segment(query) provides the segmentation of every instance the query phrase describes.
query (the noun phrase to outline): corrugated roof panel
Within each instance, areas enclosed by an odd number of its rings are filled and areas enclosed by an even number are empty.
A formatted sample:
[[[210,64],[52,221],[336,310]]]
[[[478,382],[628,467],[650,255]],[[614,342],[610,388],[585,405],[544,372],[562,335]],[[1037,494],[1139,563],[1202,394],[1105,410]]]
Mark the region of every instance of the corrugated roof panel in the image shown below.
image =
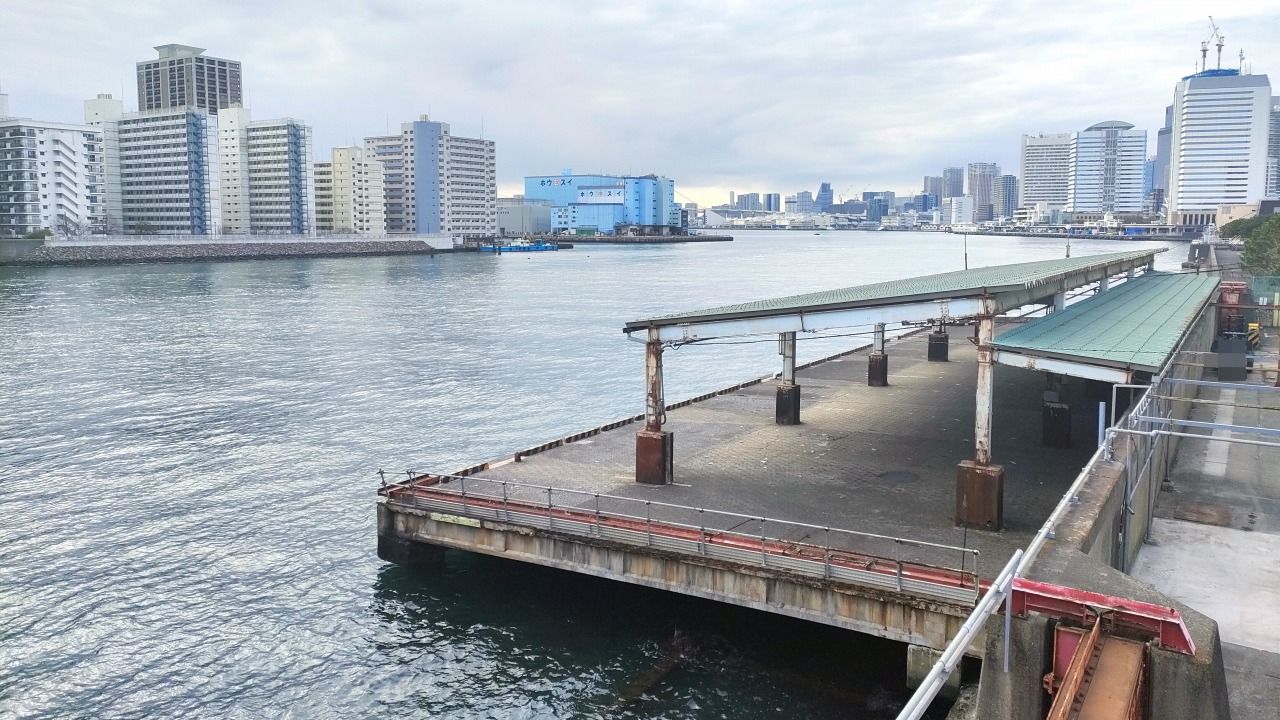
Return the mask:
[[[767,299],[689,312],[660,316],[627,324],[628,329],[650,325],[669,325],[725,316],[755,316],[879,304],[904,303],[931,297],[961,298],[987,294],[996,290],[1029,287],[1050,282],[1059,277],[1106,264],[1154,255],[1164,249],[1135,251],[992,266],[778,298]]]
[[[998,336],[993,344],[998,348],[1033,355],[1070,359],[1155,372],[1164,364],[1219,283],[1219,278],[1209,275],[1162,273],[1148,273],[1045,317],[1034,320]]]

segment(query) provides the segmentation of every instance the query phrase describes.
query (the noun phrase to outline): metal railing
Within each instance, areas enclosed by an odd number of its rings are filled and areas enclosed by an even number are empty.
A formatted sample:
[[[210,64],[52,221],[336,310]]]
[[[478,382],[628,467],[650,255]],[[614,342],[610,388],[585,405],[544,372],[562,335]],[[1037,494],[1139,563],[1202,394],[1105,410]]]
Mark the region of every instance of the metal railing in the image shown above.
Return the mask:
[[[978,568],[979,552],[975,549],[746,514],[578,490],[460,475],[427,475],[383,487],[380,491],[392,503],[453,516],[531,527],[624,543],[656,550],[710,558],[917,595],[969,606],[977,602],[983,587]],[[959,560],[959,568],[923,561],[920,554],[936,557],[953,553]]]

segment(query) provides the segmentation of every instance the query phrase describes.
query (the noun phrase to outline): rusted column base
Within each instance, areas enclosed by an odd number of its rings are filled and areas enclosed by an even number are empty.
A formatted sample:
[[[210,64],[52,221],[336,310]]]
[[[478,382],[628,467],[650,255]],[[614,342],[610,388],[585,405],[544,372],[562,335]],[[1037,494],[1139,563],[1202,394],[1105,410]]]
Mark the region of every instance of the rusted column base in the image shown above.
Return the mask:
[[[406,567],[419,569],[438,568],[444,566],[445,548],[398,537],[383,535],[378,535],[377,554],[380,559]]]
[[[928,351],[927,360],[933,362],[945,362],[949,361],[949,333],[943,333],[933,332],[928,335]]]
[[[1053,402],[1044,402],[1042,408],[1042,445],[1049,448],[1068,449],[1072,447],[1072,421],[1071,406],[1065,403]]]
[[[888,386],[888,354],[872,352],[868,357],[868,386],[881,387]]]
[[[673,433],[666,431],[652,431],[644,430],[636,434],[636,482],[654,485],[664,485],[673,483]]]
[[[777,388],[776,401],[776,412],[775,419],[777,425],[795,425],[800,424],[800,409],[801,387],[797,385],[780,384]]]
[[[956,496],[956,526],[966,526],[971,528],[995,531],[1000,531],[1003,527],[1003,491],[1004,469],[1001,465],[980,465],[969,459],[960,463],[957,469]]]

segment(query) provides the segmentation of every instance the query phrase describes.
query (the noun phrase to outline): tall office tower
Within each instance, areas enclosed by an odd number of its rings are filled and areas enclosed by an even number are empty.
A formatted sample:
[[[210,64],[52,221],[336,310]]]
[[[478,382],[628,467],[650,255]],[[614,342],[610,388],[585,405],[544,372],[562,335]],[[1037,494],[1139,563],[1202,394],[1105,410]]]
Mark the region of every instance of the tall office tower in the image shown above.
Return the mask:
[[[221,219],[217,121],[204,110],[188,107],[168,110],[153,110],[131,113],[103,123],[107,208],[105,221],[109,232],[132,234],[221,234]]]
[[[759,193],[744,193],[737,196],[736,207],[741,210],[750,211],[762,211],[764,207]]]
[[[1266,75],[1245,75],[1234,69],[1206,70],[1186,77],[1176,84],[1173,112],[1168,203],[1170,223],[1188,226],[1216,224],[1218,206],[1248,204],[1264,196],[1266,182],[1268,133],[1272,106],[1269,81]]]
[[[1173,116],[1173,105],[1166,106],[1164,125],[1157,131],[1156,148],[1154,163],[1154,178],[1152,191],[1159,190],[1167,195],[1170,179],[1169,175]]]
[[[1144,202],[1148,200],[1155,189],[1155,170],[1156,162],[1154,157],[1150,157],[1145,160],[1143,168],[1143,176],[1142,191]]]
[[[994,191],[994,208],[993,213],[996,218],[1012,218],[1018,207],[1019,186],[1018,177],[1013,175],[1001,175],[996,179]]]
[[[834,194],[830,182],[822,182],[818,192],[814,199],[817,211],[821,213],[829,212],[834,202]]]
[[[942,176],[925,176],[922,190],[922,194],[927,195],[932,195],[942,198],[943,180]]]
[[[1021,142],[1020,165],[1020,188],[1018,206],[1024,207],[1038,203],[1046,203],[1053,209],[1061,209],[1067,201],[1069,169],[1072,133],[1043,134],[1034,135],[1023,135]]]
[[[430,121],[424,114],[420,120],[402,124],[400,135],[365,138],[365,156],[383,162],[384,174],[387,233],[449,234],[460,237],[489,237],[497,234],[496,149],[494,141],[452,135],[448,124]]]
[[[78,235],[102,231],[104,227],[106,196],[103,176],[103,139],[101,127],[41,121],[12,117],[0,117],[0,237],[15,237],[45,229],[64,235]]]
[[[778,193],[766,193],[764,196],[764,210],[770,212],[782,212],[782,204],[781,195]]]
[[[154,60],[136,63],[139,111],[195,106],[216,115],[220,110],[242,102],[241,62],[202,55],[204,48],[173,44],[154,46],[160,57]]]
[[[944,200],[952,197],[960,197],[964,195],[964,169],[957,167],[949,167],[943,169],[942,182],[942,197]]]
[[[990,221],[994,214],[994,192],[996,179],[1000,174],[1000,167],[993,163],[969,163],[967,176],[967,194],[973,198],[974,206],[974,222]]]
[[[1073,133],[1068,179],[1068,200],[1064,209],[1069,212],[1120,213],[1137,213],[1142,211],[1145,198],[1143,191],[1143,177],[1146,154],[1147,134],[1145,130],[1135,130],[1132,124],[1116,121],[1108,121],[1094,125],[1081,132]]]
[[[367,159],[359,146],[333,148],[331,161],[315,163],[316,225],[319,232],[329,234],[381,235],[386,233],[385,206],[385,194],[382,163]]]
[[[313,234],[315,230],[315,199],[311,160],[311,128],[292,118],[252,122],[249,110],[234,104],[218,116],[222,221],[222,231],[227,234]]]

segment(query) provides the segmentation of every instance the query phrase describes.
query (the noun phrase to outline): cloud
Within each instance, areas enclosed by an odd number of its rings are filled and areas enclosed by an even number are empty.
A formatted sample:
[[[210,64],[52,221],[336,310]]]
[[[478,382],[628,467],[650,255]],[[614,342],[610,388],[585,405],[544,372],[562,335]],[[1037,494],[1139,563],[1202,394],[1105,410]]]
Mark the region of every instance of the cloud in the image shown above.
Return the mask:
[[[123,78],[127,104],[135,104],[134,63],[152,57],[151,45],[175,42],[206,47],[211,55],[242,60],[254,117],[298,116],[313,126],[319,151],[379,133],[428,112],[461,134],[482,134],[498,142],[500,189],[518,193],[523,175],[574,170],[666,173],[701,203],[721,202],[729,191],[793,193],[825,181],[857,193],[863,186],[909,192],[944,166],[991,160],[1015,173],[1021,133],[1071,131],[1105,119],[1123,119],[1155,133],[1178,78],[1190,72],[1209,29],[1202,4],[1159,2],[817,2],[798,0],[788,3],[621,1],[605,3],[456,2],[299,0],[212,2],[191,7],[158,0],[108,3],[71,0],[53,17],[35,4],[0,0],[11,41],[0,47],[0,77],[15,113],[47,119],[77,121],[82,100],[99,92],[119,92]],[[1267,2],[1244,0],[1214,16],[1227,38],[1228,65],[1243,45],[1256,72],[1280,71],[1280,9]]]

